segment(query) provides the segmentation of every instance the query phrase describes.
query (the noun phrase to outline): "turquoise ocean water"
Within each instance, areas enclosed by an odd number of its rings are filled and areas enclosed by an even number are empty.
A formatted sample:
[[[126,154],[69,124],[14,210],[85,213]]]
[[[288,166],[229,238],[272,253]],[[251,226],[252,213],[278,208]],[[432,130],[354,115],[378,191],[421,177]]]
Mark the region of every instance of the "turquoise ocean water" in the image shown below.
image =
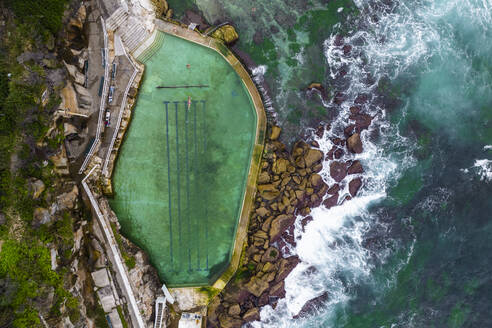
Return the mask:
[[[230,20],[238,27],[241,38],[235,48],[248,54],[251,60],[250,67],[259,83],[266,81],[264,95],[271,105],[272,116],[285,128],[287,142],[305,133],[320,120],[331,121],[331,127],[319,141],[323,150],[328,151],[332,145],[330,138],[343,135],[350,109],[358,95],[365,94],[369,100],[362,105],[364,111],[376,116],[371,128],[363,133],[364,152],[356,156],[346,155],[345,159],[360,159],[365,168],[363,188],[356,198],[329,210],[322,207],[312,210],[314,219],[303,232],[296,228],[297,245],[290,250],[303,260],[286,280],[286,297],[274,308],[267,306],[261,311],[261,321],[252,324],[257,327],[492,327],[492,100],[492,0],[369,0],[297,1],[261,0],[247,3],[237,0],[203,0],[195,4],[211,22]],[[305,91],[305,87],[312,81],[323,82],[329,96],[326,101]],[[314,310],[293,320],[307,301],[320,296]],[[339,92],[344,95],[341,105],[334,105],[330,98]],[[324,179],[331,185],[327,163],[323,172]]]

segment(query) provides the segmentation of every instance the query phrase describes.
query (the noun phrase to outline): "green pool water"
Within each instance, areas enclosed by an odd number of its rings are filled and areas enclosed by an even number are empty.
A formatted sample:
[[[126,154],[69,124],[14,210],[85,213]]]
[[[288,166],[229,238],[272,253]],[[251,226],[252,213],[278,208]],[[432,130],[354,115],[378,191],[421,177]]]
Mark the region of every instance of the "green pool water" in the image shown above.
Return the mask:
[[[256,130],[256,112],[248,93],[242,82],[231,66],[215,51],[170,35],[162,34],[163,40],[159,50],[145,62],[146,68],[132,120],[116,164],[113,181],[115,195],[110,204],[117,215],[124,235],[141,247],[148,253],[162,280],[171,287],[207,285],[213,283],[228,266],[240,213]],[[156,89],[157,86],[175,86],[179,85],[208,85],[203,88]],[[192,99],[188,109],[188,97]]]

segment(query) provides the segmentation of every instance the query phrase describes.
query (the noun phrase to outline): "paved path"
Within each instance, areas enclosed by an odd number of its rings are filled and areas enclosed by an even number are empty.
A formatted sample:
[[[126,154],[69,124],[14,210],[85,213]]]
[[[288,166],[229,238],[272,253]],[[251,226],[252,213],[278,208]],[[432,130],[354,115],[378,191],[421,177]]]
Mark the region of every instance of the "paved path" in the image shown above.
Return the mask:
[[[82,185],[87,195],[96,214],[97,219],[102,231],[103,231],[107,244],[108,242],[110,252],[109,256],[113,269],[115,269],[121,283],[122,292],[126,299],[128,304],[128,308],[133,322],[133,326],[139,328],[145,328],[145,326],[132,289],[131,285],[129,281],[127,272],[125,268],[119,251],[118,246],[113,234],[112,230],[101,211],[98,203],[94,197],[86,181],[98,166],[96,164],[82,181]]]

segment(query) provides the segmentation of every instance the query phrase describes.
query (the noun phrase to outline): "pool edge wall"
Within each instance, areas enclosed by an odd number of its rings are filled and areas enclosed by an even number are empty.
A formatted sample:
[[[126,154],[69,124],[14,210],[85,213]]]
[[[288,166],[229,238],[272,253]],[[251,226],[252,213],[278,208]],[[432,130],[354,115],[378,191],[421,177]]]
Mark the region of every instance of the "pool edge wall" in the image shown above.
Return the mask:
[[[263,152],[266,127],[266,115],[261,97],[254,83],[249,74],[238,59],[235,56],[223,43],[216,39],[202,35],[197,32],[187,29],[175,24],[156,19],[155,23],[157,30],[211,49],[217,52],[225,59],[238,75],[247,91],[256,113],[256,132],[252,146],[251,157],[249,165],[249,170],[245,184],[239,217],[236,225],[234,241],[228,267],[215,279],[210,280],[208,284],[181,284],[171,289],[202,287],[209,286],[218,290],[222,290],[235,273],[238,268],[243,249],[247,235],[247,231],[250,213],[252,208],[256,191],[256,183],[260,167],[261,157]],[[108,183],[112,186],[112,181],[114,170],[119,151],[114,160]],[[127,130],[122,137],[121,143],[123,143]],[[143,79],[143,72],[142,72],[139,86]],[[141,62],[137,60],[140,65],[144,66]],[[140,71],[144,71],[143,66]]]

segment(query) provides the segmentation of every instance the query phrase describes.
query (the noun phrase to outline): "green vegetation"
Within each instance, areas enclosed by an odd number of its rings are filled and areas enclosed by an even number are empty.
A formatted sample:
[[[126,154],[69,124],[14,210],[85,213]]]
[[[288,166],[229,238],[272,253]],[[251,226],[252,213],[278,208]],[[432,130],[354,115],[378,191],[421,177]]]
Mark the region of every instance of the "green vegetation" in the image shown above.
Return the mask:
[[[6,2],[8,7],[12,9],[16,17],[21,23],[30,24],[38,28],[41,35],[46,36],[50,33],[56,34],[62,26],[62,17],[67,0],[46,0],[42,1],[30,0],[7,0]]]
[[[60,315],[60,308],[65,307],[71,320],[75,323],[80,317],[78,300],[64,289],[64,283],[71,275],[65,265],[69,263],[73,241],[73,219],[70,213],[64,213],[62,217],[51,225],[36,229],[31,226],[34,207],[49,207],[45,196],[48,192],[52,192],[57,178],[53,171],[53,165],[44,163],[46,155],[57,149],[63,140],[61,124],[51,138],[46,136],[51,116],[59,103],[59,99],[54,91],[45,107],[41,103],[41,95],[47,87],[45,68],[38,62],[31,60],[20,62],[16,59],[24,52],[47,52],[42,42],[54,38],[62,24],[61,20],[67,0],[34,1],[30,0],[8,0],[1,5],[10,8],[14,18],[6,21],[0,37],[0,215],[5,216],[8,221],[0,227],[0,327],[42,327],[38,312],[42,308],[44,318],[49,324],[56,323]],[[29,189],[29,180],[34,178],[43,181],[47,189],[38,200],[34,200]],[[57,250],[61,264],[56,272],[51,269],[51,258],[48,243]]]
[[[136,265],[135,258],[126,252],[125,253],[125,249],[121,235],[117,229],[115,224],[111,222],[111,227],[113,231],[113,235],[114,235],[118,245],[124,261],[126,265],[129,270],[133,269]]]

